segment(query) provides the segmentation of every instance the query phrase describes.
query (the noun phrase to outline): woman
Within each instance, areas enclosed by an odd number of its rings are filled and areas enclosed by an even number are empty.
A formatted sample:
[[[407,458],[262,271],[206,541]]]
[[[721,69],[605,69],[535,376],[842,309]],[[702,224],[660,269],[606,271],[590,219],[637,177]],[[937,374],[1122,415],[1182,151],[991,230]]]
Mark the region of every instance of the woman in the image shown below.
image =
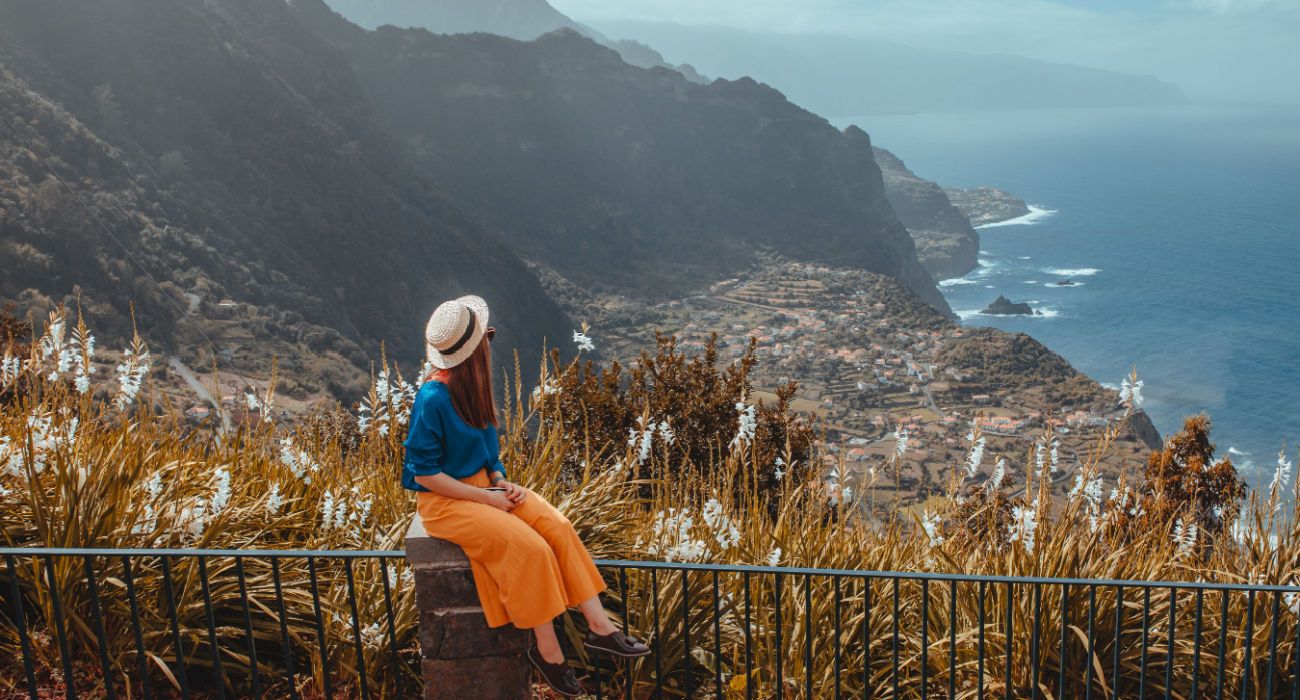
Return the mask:
[[[410,418],[402,481],[404,487],[418,492],[417,508],[427,534],[459,544],[470,560],[478,595],[490,628],[510,623],[533,632],[536,644],[528,650],[528,658],[557,693],[574,697],[583,691],[572,670],[567,667],[552,621],[568,607],[578,606],[590,626],[586,647],[625,657],[646,656],[648,646],[614,628],[597,597],[606,585],[569,521],[549,503],[529,489],[510,482],[498,455],[497,421],[492,388],[490,341],[496,330],[488,326],[489,309],[481,297],[467,296],[439,305],[427,324],[425,337],[428,359],[435,368],[417,393]]]

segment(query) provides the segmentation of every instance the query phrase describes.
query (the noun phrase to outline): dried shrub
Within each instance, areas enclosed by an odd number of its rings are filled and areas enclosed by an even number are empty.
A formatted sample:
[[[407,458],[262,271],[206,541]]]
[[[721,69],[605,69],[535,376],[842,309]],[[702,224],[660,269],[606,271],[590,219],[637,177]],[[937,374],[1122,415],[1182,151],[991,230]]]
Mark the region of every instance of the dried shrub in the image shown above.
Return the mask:
[[[1134,523],[1138,526],[1166,528],[1179,517],[1194,523],[1205,534],[1218,534],[1238,516],[1247,487],[1229,458],[1215,460],[1215,447],[1210,440],[1211,421],[1206,415],[1187,417],[1182,431],[1168,439],[1163,449],[1154,452],[1149,456],[1144,474],[1145,514]]]
[[[729,456],[739,457],[754,467],[732,484],[736,489],[749,480],[763,493],[775,493],[780,482],[787,477],[798,485],[815,476],[812,454],[816,435],[814,426],[790,408],[797,386],[793,381],[776,390],[776,401],[752,403],[752,435],[739,440],[745,413],[751,409],[751,370],[757,360],[753,339],[742,356],[730,364],[719,367],[715,333],[700,355],[690,356],[678,348],[676,338],[657,334],[654,353],[645,352],[626,369],[616,361],[603,369],[588,361],[559,366],[557,353],[551,356],[553,377],[545,377],[535,397],[540,399],[539,417],[542,424],[559,426],[565,443],[586,447],[570,453],[565,467],[576,474],[592,453],[623,445],[636,448],[637,476],[654,479],[704,475]]]

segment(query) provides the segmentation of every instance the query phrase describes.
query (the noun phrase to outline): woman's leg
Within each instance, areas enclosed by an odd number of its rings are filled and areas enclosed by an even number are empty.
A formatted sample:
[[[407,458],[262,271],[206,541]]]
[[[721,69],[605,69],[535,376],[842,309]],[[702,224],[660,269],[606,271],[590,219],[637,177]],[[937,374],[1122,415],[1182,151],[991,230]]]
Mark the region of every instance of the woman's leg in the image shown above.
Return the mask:
[[[509,622],[520,628],[533,629],[548,624],[571,604],[563,582],[561,568],[549,543],[534,530],[517,518],[491,506],[463,500],[420,498],[418,507],[427,533],[431,536],[449,540],[462,547],[473,566],[476,586],[489,626],[498,626]]]
[[[550,621],[532,629],[538,650],[546,662],[557,664],[566,661],[564,656],[555,631],[553,621]]]
[[[542,497],[529,489],[528,495],[510,514],[525,524],[539,535],[553,551],[560,570],[567,604],[571,607],[580,605],[596,596],[607,587],[592,559],[569,520],[559,511]]]
[[[612,634],[616,629],[604,608],[598,595],[581,602],[579,607],[588,623],[589,629],[596,634],[602,636]]]

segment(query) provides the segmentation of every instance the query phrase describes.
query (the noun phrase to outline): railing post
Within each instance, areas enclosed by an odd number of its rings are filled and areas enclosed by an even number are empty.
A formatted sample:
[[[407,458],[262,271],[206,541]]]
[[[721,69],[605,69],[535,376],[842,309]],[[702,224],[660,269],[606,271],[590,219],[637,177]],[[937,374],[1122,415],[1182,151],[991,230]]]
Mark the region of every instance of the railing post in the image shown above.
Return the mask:
[[[418,613],[422,671],[426,700],[447,700],[473,697],[485,700],[527,700],[530,696],[530,670],[524,654],[530,642],[529,633],[509,625],[497,628],[487,627],[474,584],[469,562],[460,547],[450,542],[427,536],[418,515],[413,520],[405,539],[406,558],[413,571]]]

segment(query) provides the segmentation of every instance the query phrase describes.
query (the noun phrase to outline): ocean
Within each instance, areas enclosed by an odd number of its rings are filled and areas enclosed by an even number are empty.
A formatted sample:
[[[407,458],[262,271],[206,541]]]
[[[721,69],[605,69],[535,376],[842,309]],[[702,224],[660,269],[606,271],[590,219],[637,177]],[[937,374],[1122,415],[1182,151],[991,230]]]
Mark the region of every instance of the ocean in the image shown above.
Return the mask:
[[[880,146],[894,151],[920,176],[948,186],[992,186],[1012,192],[1034,207],[1030,217],[981,229],[981,267],[963,278],[942,281],[941,290],[965,324],[1029,333],[1103,384],[1116,385],[1134,368],[1144,383],[1145,409],[1164,436],[1178,430],[1184,417],[1203,412],[1212,416],[1219,454],[1231,456],[1253,486],[1266,485],[1284,446],[1293,462],[1300,442],[1300,108],[1196,104],[1169,108],[1075,110],[859,117],[833,120],[839,127],[857,123]],[[1035,317],[988,317],[978,313],[1000,294],[1043,310]],[[1076,283],[1073,287],[1054,286],[1062,278]]]

